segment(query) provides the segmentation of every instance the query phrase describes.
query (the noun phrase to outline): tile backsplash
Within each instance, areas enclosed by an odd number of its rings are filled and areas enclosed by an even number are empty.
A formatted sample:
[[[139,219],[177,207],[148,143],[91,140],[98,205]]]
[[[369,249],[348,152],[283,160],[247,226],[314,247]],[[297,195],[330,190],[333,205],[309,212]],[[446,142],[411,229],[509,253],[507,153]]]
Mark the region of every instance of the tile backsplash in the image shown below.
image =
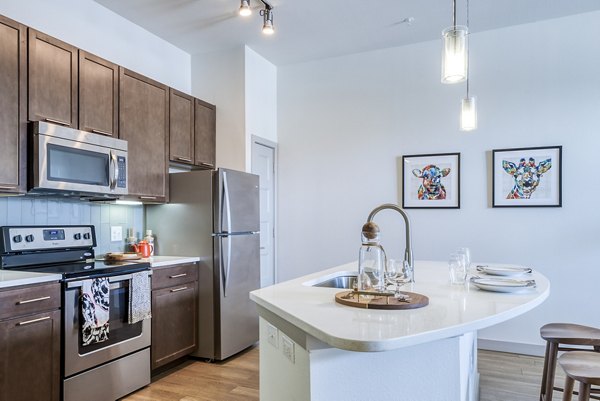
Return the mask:
[[[95,226],[97,242],[96,255],[100,255],[110,251],[125,251],[125,239],[127,232],[127,228],[133,228],[135,236],[139,239],[143,236],[144,212],[143,206],[130,206],[110,204],[99,204],[74,200],[63,200],[23,197],[0,198],[0,226],[9,225],[52,225],[69,224],[73,225],[80,224],[86,225],[91,224]],[[121,226],[123,233],[123,241],[110,242],[110,226]]]

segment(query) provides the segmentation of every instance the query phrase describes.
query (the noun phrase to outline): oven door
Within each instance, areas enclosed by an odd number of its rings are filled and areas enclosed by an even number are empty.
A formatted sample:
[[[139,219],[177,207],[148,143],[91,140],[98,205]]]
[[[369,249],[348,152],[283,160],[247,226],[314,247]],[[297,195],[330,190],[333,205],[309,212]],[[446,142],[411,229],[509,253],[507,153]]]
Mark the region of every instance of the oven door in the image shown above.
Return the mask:
[[[84,370],[89,369],[123,356],[150,346],[151,340],[151,319],[146,319],[133,325],[128,323],[131,274],[122,275],[109,277],[110,289],[109,340],[85,346],[82,345],[81,325],[82,321],[81,304],[80,300],[82,281],[65,282],[64,315],[64,347],[65,377],[71,376]],[[148,269],[148,274],[152,273]]]
[[[109,145],[113,139],[109,138],[96,140],[96,134],[91,134],[80,131],[69,130],[65,132],[77,140],[67,138],[67,134],[62,137],[52,135],[34,134],[33,139],[33,161],[31,191],[44,193],[58,191],[67,191],[77,193],[106,194],[117,196],[127,195],[127,151],[102,145]]]

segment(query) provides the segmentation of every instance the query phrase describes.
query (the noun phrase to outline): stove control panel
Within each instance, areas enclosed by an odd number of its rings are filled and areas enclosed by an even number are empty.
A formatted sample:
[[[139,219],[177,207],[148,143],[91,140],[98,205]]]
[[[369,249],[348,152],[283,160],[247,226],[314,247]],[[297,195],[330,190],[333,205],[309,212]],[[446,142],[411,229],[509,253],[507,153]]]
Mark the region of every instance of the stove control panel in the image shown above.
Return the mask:
[[[92,247],[96,246],[94,226],[90,225],[84,226],[22,226],[2,227],[0,242],[0,247],[3,253],[44,250],[51,249],[64,249],[88,247]]]

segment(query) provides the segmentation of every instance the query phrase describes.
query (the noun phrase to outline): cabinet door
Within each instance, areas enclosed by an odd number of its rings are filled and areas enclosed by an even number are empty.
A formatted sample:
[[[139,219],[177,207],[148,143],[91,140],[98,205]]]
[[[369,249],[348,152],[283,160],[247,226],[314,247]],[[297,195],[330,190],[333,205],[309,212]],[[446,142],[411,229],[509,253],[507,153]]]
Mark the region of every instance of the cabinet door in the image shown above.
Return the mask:
[[[77,65],[78,53],[77,48],[44,34],[29,28],[29,41],[28,45],[29,59],[29,120],[34,121],[41,120],[77,128],[78,124],[77,108],[78,104],[78,78]]]
[[[2,164],[0,171],[0,192],[26,192],[26,119],[26,28],[15,22],[0,16],[0,160]]]
[[[60,325],[61,319],[59,310],[20,317],[0,322],[0,401],[58,401],[60,393]]]
[[[79,50],[79,129],[104,135],[118,137],[118,81],[119,75],[118,66],[84,51]]]
[[[170,88],[170,128],[169,132],[170,140],[170,160],[174,162],[189,164],[193,164],[194,160],[194,99],[195,98]]]
[[[194,351],[197,345],[196,339],[197,335],[197,281],[185,283],[179,286],[153,291],[152,296],[152,369],[156,368],[190,353]]]
[[[124,68],[120,68],[119,129],[120,138],[128,141],[128,184],[130,197],[143,201],[154,202],[163,202],[167,201],[168,179],[168,130],[168,104],[169,96],[168,87]]]
[[[215,106],[197,99],[195,102],[195,164],[202,167],[211,169],[215,167],[216,141],[216,111]]]

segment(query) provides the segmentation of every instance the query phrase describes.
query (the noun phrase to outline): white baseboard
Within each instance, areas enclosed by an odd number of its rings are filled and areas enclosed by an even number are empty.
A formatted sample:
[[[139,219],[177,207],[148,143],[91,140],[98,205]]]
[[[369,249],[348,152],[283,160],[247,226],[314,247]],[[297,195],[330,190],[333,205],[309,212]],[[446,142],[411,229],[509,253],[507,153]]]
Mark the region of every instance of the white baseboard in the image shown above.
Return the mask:
[[[544,357],[545,353],[545,345],[519,343],[485,339],[478,339],[477,345],[479,349],[511,353],[527,355]]]

